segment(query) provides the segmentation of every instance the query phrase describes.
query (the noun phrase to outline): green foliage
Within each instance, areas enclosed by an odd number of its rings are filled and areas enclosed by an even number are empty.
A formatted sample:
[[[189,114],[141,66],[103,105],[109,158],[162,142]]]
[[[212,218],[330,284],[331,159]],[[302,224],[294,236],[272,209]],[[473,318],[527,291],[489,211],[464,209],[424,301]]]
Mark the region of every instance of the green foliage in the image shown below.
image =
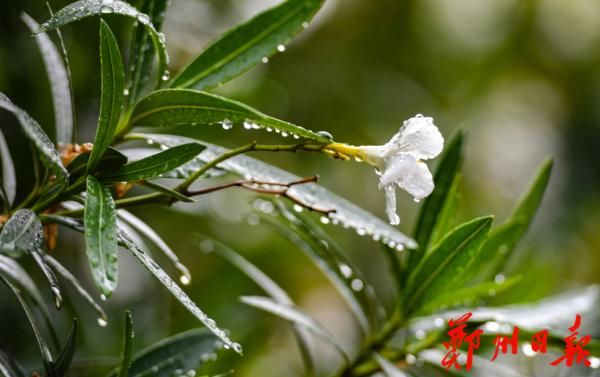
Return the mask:
[[[472,311],[471,327],[500,319],[532,332],[549,326],[564,325],[564,316],[540,315],[586,313],[600,301],[597,287],[531,304],[484,307],[498,293],[511,291],[522,277],[509,275],[504,267],[534,219],[551,176],[552,160],[543,163],[535,179],[506,222],[492,230],[493,215],[476,218],[457,225],[464,136],[461,131],[448,143],[434,177],[435,189],[423,204],[415,225],[414,240],[361,208],[316,184],[317,176],[303,178],[247,156],[248,152],[313,152],[344,160],[356,157],[353,146],[334,142],[330,136],[272,117],[244,104],[206,91],[231,80],[280,50],[308,23],[323,4],[323,0],[287,0],[223,34],[170,81],[164,35],[159,32],[169,2],[165,0],[141,0],[141,13],[125,1],[81,0],[65,6],[41,26],[25,13],[22,18],[31,31],[37,31],[36,39],[49,76],[57,134],[58,148],[35,120],[0,92],[0,107],[13,114],[35,150],[32,188],[17,184],[12,156],[4,136],[0,132],[0,154],[2,161],[0,256],[0,278],[22,307],[36,339],[46,377],[66,376],[76,354],[78,322],[62,343],[54,333],[52,316],[36,283],[18,262],[31,258],[43,274],[58,309],[62,302],[61,282],[66,280],[95,312],[100,325],[107,326],[106,312],[73,272],[47,253],[54,248],[58,225],[83,233],[92,278],[101,297],[107,299],[117,288],[119,246],[131,254],[205,329],[187,331],[163,340],[134,356],[134,326],[130,312],[126,312],[121,362],[108,377],[191,375],[214,359],[220,347],[242,353],[241,345],[202,310],[146,249],[159,250],[178,272],[182,285],[191,284],[191,273],[156,230],[126,209],[140,205],[154,206],[193,202],[195,198],[232,187],[242,188],[261,196],[253,215],[304,253],[333,286],[355,318],[364,341],[353,345],[342,344],[324,324],[296,304],[294,297],[248,259],[217,241],[209,239],[211,250],[251,279],[270,297],[242,296],[241,302],[291,322],[308,375],[315,375],[321,356],[313,346],[308,333],[316,335],[342,357],[337,376],[373,376],[380,371],[391,377],[426,374],[426,365],[407,366],[404,359],[415,354],[427,363],[437,362],[444,322],[457,314],[452,309]],[[46,33],[84,18],[115,13],[137,20],[132,29],[127,72],[115,36],[105,20],[100,18],[100,112],[91,152],[88,145],[71,144],[73,132],[73,108],[67,63]],[[396,297],[381,297],[369,273],[340,245],[323,225],[331,222],[382,243],[391,276],[384,276],[398,285]],[[252,143],[227,149],[206,141],[208,125],[272,131],[293,141],[280,145]],[[0,371],[10,377],[27,375],[9,353],[0,350]],[[134,128],[145,127],[161,133],[169,126],[193,127],[194,139],[176,135],[131,132]],[[38,322],[40,315],[53,340],[49,346]],[[561,335],[551,331],[551,347],[561,346]],[[157,85],[149,85],[153,72],[157,75]],[[38,153],[45,165],[36,164]],[[597,351],[598,340],[589,344]]]

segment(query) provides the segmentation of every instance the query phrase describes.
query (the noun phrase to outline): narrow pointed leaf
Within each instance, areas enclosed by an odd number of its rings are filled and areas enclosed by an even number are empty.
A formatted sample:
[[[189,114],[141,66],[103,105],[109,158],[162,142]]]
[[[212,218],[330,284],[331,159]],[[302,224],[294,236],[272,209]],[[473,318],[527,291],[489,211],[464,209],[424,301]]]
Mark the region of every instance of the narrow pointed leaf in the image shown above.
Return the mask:
[[[471,286],[449,291],[441,294],[425,304],[419,309],[417,315],[424,315],[440,311],[440,308],[448,308],[455,307],[457,303],[461,307],[468,307],[477,305],[480,300],[485,300],[513,287],[516,283],[520,281],[520,276],[509,278],[501,283],[493,282],[484,282]]]
[[[7,197],[5,198],[9,206],[13,204],[16,196],[16,176],[13,161],[7,144],[3,134],[0,129],[0,161],[2,169],[2,183],[3,193],[5,193]]]
[[[294,305],[278,303],[270,298],[257,296],[244,296],[240,297],[241,303],[257,308],[275,315],[290,322],[304,327],[320,338],[335,349],[347,363],[349,358],[344,349],[332,334],[320,323],[314,318]]]
[[[95,310],[99,320],[107,320],[106,314],[102,308],[98,303],[91,295],[81,284],[77,278],[66,268],[50,255],[46,255],[46,260],[49,265],[64,279],[68,281],[75,289],[82,298]]]
[[[430,238],[428,245],[434,245],[440,241],[443,237],[457,225],[458,211],[458,204],[460,195],[459,190],[460,183],[462,178],[461,174],[457,174],[454,178],[445,202],[440,211]],[[424,250],[425,256],[431,249]]]
[[[131,362],[133,350],[134,338],[134,332],[132,319],[130,311],[126,311],[125,316],[124,338],[123,341],[122,357],[121,366],[119,372],[119,377],[129,377],[129,370],[131,366]]]
[[[191,197],[186,196],[175,190],[152,181],[143,181],[139,183],[155,191],[160,192],[166,195],[183,202],[192,203],[196,201]],[[164,176],[161,174],[161,178]]]
[[[194,371],[204,364],[219,348],[219,343],[218,338],[204,329],[196,329],[181,333],[161,341],[155,344],[135,355],[129,369],[128,377],[141,377],[145,376],[162,377],[171,377],[182,372]],[[115,371],[107,377],[117,377],[118,373]]]
[[[15,296],[19,302],[23,310],[32,329],[37,342],[44,367],[47,377],[56,377],[53,368],[53,357],[47,344],[37,324],[32,310],[24,298],[21,294],[19,289],[12,284],[3,274],[0,274],[0,279],[10,290]]]
[[[529,188],[517,204],[511,216],[505,223],[493,230],[488,239],[482,248],[482,253],[488,260],[488,272],[486,277],[490,278],[501,272],[506,262],[519,241],[526,233],[538,209],[549,181],[553,165],[553,161],[549,159],[543,162]]]
[[[9,98],[2,93],[0,93],[0,107],[12,113],[20,123],[25,134],[34,144],[43,157],[42,160],[57,176],[63,183],[68,178],[68,174],[62,163],[60,156],[49,137],[48,137],[39,124],[24,111],[12,103]]]
[[[28,209],[21,209],[13,214],[4,225],[0,234],[0,252],[13,257],[19,257],[25,254],[30,254],[41,248],[43,237],[43,231],[42,224],[34,212]]]
[[[158,177],[164,173],[172,170],[184,164],[197,156],[206,147],[197,143],[190,143],[173,147],[143,159],[129,163],[113,171],[103,173],[99,176],[102,181],[109,182],[129,182],[149,179]]]
[[[68,337],[65,343],[57,357],[55,362],[53,362],[53,368],[56,375],[61,377],[65,376],[70,366],[74,356],[76,350],[77,336],[77,321],[75,320],[72,327]]]
[[[123,63],[117,42],[112,32],[107,24],[101,19],[100,28],[100,50],[101,72],[101,90],[100,113],[93,148],[87,166],[88,171],[93,171],[108,147],[111,145],[116,132],[122,109],[123,103],[124,78]]]
[[[416,245],[414,241],[396,229],[372,214],[316,184],[311,184],[296,185],[289,189],[288,193],[308,205],[328,210],[336,210],[329,214],[329,218],[323,218],[323,222],[342,225],[348,228],[352,228],[371,237],[376,241],[380,241],[400,250],[405,247],[414,248]],[[241,155],[229,159],[217,165],[217,168],[246,178],[250,177],[261,181],[288,182],[297,181],[299,177],[274,166],[246,156]],[[149,140],[158,145],[164,145],[168,147],[196,141],[193,139],[172,135],[144,134],[133,134],[128,137],[134,139]],[[207,147],[197,158],[205,163],[211,161],[230,150],[202,141],[201,143]]]
[[[27,377],[23,369],[11,355],[4,350],[0,349],[0,376],[5,377]]]
[[[455,177],[459,172],[462,162],[462,155],[463,135],[460,131],[449,143],[442,157],[439,165],[434,176],[435,188],[431,195],[426,198],[420,211],[417,221],[414,237],[419,246],[418,250],[411,253],[409,257],[408,270],[412,270],[418,263],[428,249],[429,244],[439,218],[440,213],[448,200],[452,198],[450,195]]]
[[[127,163],[127,157],[118,150],[112,147],[108,147],[96,167],[96,172],[102,172],[119,168]],[[77,156],[68,166],[72,183],[85,173],[86,167],[90,157],[90,154],[82,153]]]
[[[244,23],[236,26],[210,45],[181,72],[177,76],[172,83],[173,87],[208,89],[218,86],[241,74],[275,53],[284,46],[299,32],[308,25],[308,23],[323,4],[325,0],[287,0]]]
[[[321,143],[328,144],[333,141],[309,130],[268,116],[242,103],[204,92],[185,89],[165,89],[154,92],[141,100],[134,109],[130,122],[131,126],[160,127],[178,125],[198,126],[209,125],[220,125],[228,122],[237,123],[255,124],[262,128],[269,128]]]
[[[157,232],[136,216],[125,210],[121,209],[117,211],[119,217],[130,225],[143,236],[149,240],[171,261],[181,274],[180,281],[186,285],[191,283],[191,275],[188,268],[183,265],[176,254],[160,236]]]
[[[118,248],[115,204],[109,190],[94,178],[91,176],[87,176],[87,185],[84,217],[85,225],[85,233],[86,249],[90,266],[93,274],[94,280],[101,293],[107,297],[110,296],[116,287],[118,274],[117,270],[118,266]]]
[[[216,247],[213,252],[228,262],[242,272],[278,303],[286,305],[293,305],[294,303],[287,293],[273,280],[256,266],[239,254],[218,241],[210,240]],[[310,339],[305,328],[299,325],[294,325],[294,332],[306,367],[309,375],[314,372],[313,354]]]
[[[31,253],[35,262],[38,266],[44,275],[50,287],[52,295],[53,295],[56,308],[60,309],[62,305],[62,292],[57,278],[54,272],[47,263],[44,251],[37,249],[39,250],[33,250]]]
[[[118,237],[121,245],[132,253],[159,281],[185,308],[199,320],[227,346],[241,355],[242,349],[240,345],[234,342],[227,336],[225,332],[218,327],[213,320],[206,315],[188,296],[160,267],[147,253],[136,245],[125,232],[119,230]]]
[[[407,303],[406,310],[411,311],[416,310],[421,302],[433,298],[447,290],[453,289],[466,279],[472,277],[466,272],[472,259],[479,250],[486,237],[492,222],[493,218],[488,216],[475,219],[458,226],[436,245],[429,255],[420,262],[415,271],[413,271],[409,279],[406,291],[407,296]]]
[[[115,14],[129,17],[144,25],[146,31],[150,37],[157,55],[158,63],[158,72],[166,72],[168,61],[168,57],[164,40],[152,24],[150,16],[139,11],[126,2],[119,0],[111,0],[109,4],[104,0],[80,0],[70,4],[55,13],[49,20],[42,24],[38,32],[43,32],[55,29],[90,16],[96,16],[108,14]]]
[[[68,74],[62,59],[60,53],[50,38],[46,33],[40,33],[35,35],[35,39],[43,59],[50,85],[54,108],[56,135],[56,142],[66,144],[71,142],[73,129],[73,113],[71,92]],[[39,29],[39,24],[27,14],[23,13],[21,17],[32,33]]]
[[[373,357],[379,365],[383,371],[386,377],[408,377],[408,375],[402,371],[396,366],[379,354],[374,352]]]
[[[152,38],[145,29],[145,25],[136,22],[133,27],[132,39],[129,51],[129,64],[128,77],[126,86],[128,93],[127,101],[128,107],[137,101],[140,97],[144,88],[148,82],[152,72],[153,56],[152,48],[153,44]],[[141,12],[148,15],[152,24],[157,31],[161,28],[166,10],[168,1],[166,0],[143,0],[140,7]],[[164,69],[158,71],[161,77],[163,74]],[[160,38],[164,38],[163,34],[159,34]]]

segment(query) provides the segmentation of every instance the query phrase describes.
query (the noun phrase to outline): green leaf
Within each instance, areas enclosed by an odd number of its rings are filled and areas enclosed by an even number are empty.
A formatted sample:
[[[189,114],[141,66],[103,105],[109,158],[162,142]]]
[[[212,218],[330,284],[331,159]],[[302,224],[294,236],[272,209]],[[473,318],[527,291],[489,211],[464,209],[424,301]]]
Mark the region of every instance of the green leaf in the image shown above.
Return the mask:
[[[117,42],[107,23],[101,20],[100,25],[100,50],[101,72],[101,90],[100,113],[93,148],[88,163],[87,168],[88,172],[94,170],[108,147],[110,146],[116,133],[123,105],[124,76],[123,69],[123,63]]]
[[[197,143],[190,143],[173,147],[143,159],[125,165],[113,171],[102,173],[99,177],[102,181],[109,182],[130,182],[155,178],[184,164],[197,156],[206,147]]]
[[[118,150],[112,147],[108,147],[96,167],[96,171],[99,172],[116,169],[126,164],[128,160],[127,157]],[[74,182],[85,173],[86,166],[89,160],[90,154],[85,153],[81,153],[67,166],[70,173],[71,182]]]
[[[451,230],[456,226],[457,219],[458,205],[460,194],[458,193],[462,175],[460,173],[455,176],[447,196],[447,199],[440,211],[428,244],[433,245],[438,242]],[[428,250],[425,250],[426,255]]]
[[[192,203],[196,201],[191,197],[186,196],[175,190],[152,181],[143,181],[139,183],[155,191],[160,192],[166,195],[183,202]],[[165,174],[161,174],[160,178],[163,178]]]
[[[14,213],[8,220],[3,227],[0,233],[0,252],[15,258],[19,257],[26,254],[30,254],[41,248],[43,239],[43,231],[42,224],[34,212],[28,209],[21,209]]]
[[[54,298],[56,308],[59,309],[61,308],[63,299],[61,289],[57,278],[54,272],[50,267],[47,262],[46,255],[41,249],[31,250],[31,254],[35,262],[43,273],[50,287],[52,294]]]
[[[479,305],[478,301],[483,299],[492,297],[512,287],[521,280],[521,276],[516,276],[499,283],[494,281],[481,283],[471,286],[445,292],[436,297],[422,306],[418,311],[417,315],[421,315],[433,313],[442,310],[439,308],[453,308],[458,303],[460,307]]]
[[[118,275],[118,246],[116,234],[117,230],[115,205],[112,197],[110,191],[92,176],[87,176],[87,185],[84,215],[86,249],[90,266],[93,274],[94,280],[101,293],[106,297],[110,296],[116,287]]]
[[[40,352],[46,375],[46,377],[57,377],[53,368],[53,358],[49,348],[35,320],[35,317],[33,312],[24,298],[21,294],[19,289],[12,284],[4,275],[0,273],[0,279],[10,290],[14,294],[21,306],[34,333]]]
[[[420,304],[460,285],[464,280],[472,277],[468,271],[471,263],[476,254],[485,240],[494,217],[486,216],[469,221],[459,226],[452,231],[437,244],[424,260],[423,259],[409,277],[406,293],[407,297],[405,310],[410,312],[416,310]]]
[[[196,329],[181,333],[161,341],[155,344],[135,355],[129,369],[128,377],[140,377],[144,376],[163,377],[171,377],[179,374],[183,372],[194,371],[207,361],[219,348],[219,343],[217,338],[209,332],[203,329]],[[108,375],[108,377],[117,377],[116,371]]]
[[[61,377],[66,375],[67,371],[68,371],[74,356],[76,348],[77,334],[77,321],[75,320],[72,327],[68,337],[56,360],[53,364],[54,371],[56,375]]]
[[[144,88],[148,82],[152,71],[153,56],[152,55],[152,39],[145,29],[144,25],[140,23],[135,23],[133,27],[131,44],[129,51],[129,68],[126,88],[129,93],[126,100],[129,107],[139,99]],[[140,7],[140,11],[149,16],[152,24],[158,32],[161,28],[164,18],[168,1],[166,0],[143,0]],[[164,38],[164,34],[159,34],[160,39]],[[158,70],[163,74],[163,71]]]
[[[261,270],[238,253],[218,241],[211,239],[204,240],[210,242],[212,246],[217,246],[212,250],[202,250],[206,252],[213,252],[242,272],[278,303],[286,305],[294,305],[293,301],[289,296],[280,286]],[[309,376],[314,374],[313,352],[306,329],[298,325],[294,325],[294,332]]]
[[[453,184],[462,164],[462,155],[463,133],[459,132],[449,142],[434,176],[435,188],[431,195],[425,200],[418,216],[414,237],[420,248],[409,255],[408,271],[412,270],[418,263],[428,249],[429,244],[440,216],[440,214],[446,203],[452,199],[451,193]]]
[[[132,253],[159,281],[185,308],[199,320],[224,343],[226,347],[230,348],[241,355],[243,349],[239,344],[232,341],[223,330],[216,325],[215,321],[208,317],[188,296],[160,267],[147,253],[134,243],[126,232],[119,230],[118,234],[118,238],[121,245]],[[71,227],[76,227],[77,225],[71,221],[60,219],[56,219]]]
[[[188,66],[175,77],[171,86],[176,87],[206,89],[218,86],[241,74],[275,53],[305,27],[322,5],[325,0],[287,0],[278,5],[235,27],[215,41]]]
[[[15,359],[9,353],[4,350],[0,349],[0,374],[4,377],[27,377],[27,376],[23,369]]]
[[[42,24],[38,32],[44,32],[58,28],[75,21],[91,16],[113,14],[126,16],[136,20],[141,24],[143,24],[152,41],[152,43],[157,54],[159,78],[167,71],[168,57],[164,41],[164,37],[160,35],[154,26],[152,25],[150,16],[139,11],[129,4],[120,0],[111,0],[109,4],[102,0],[81,0],[72,3],[66,6],[54,14],[49,20]]]
[[[408,375],[402,371],[396,366],[379,354],[374,352],[373,357],[379,365],[387,377],[407,377]]]
[[[63,165],[60,157],[51,140],[45,133],[39,124],[24,111],[12,103],[9,98],[0,92],[0,107],[12,113],[17,119],[21,125],[26,137],[32,141],[43,157],[42,159],[46,166],[50,167],[59,178],[64,183],[68,178],[68,173]]]
[[[66,268],[50,255],[45,255],[46,262],[64,279],[68,281],[75,289],[80,296],[95,310],[98,317],[98,323],[102,324],[106,323],[107,319],[106,314],[102,308],[91,295],[82,285],[76,277]]]
[[[321,143],[328,144],[333,141],[307,129],[268,116],[242,103],[224,98],[216,95],[198,91],[185,89],[164,89],[152,93],[140,101],[135,108],[130,120],[130,126],[161,127],[177,125],[186,125],[190,126],[203,125],[223,125],[237,123],[245,123],[245,128],[257,126],[263,128],[269,128],[290,136],[295,135]]]
[[[359,207],[316,184],[312,183],[294,186],[287,191],[303,203],[322,209],[336,211],[320,218],[323,223],[337,224],[345,227],[355,229],[357,233],[372,237],[376,241],[380,241],[400,251],[405,247],[412,248],[416,246],[414,241],[384,221]],[[216,167],[244,178],[251,178],[262,181],[285,182],[298,181],[299,177],[274,166],[243,155],[239,155],[222,162]],[[153,142],[158,146],[164,146],[169,147],[195,141],[194,139],[172,135],[144,134],[132,134],[127,137],[133,140],[139,139]],[[213,160],[230,150],[202,141],[200,142],[207,147],[196,159],[206,163]]]
[[[318,321],[310,315],[294,305],[288,304],[281,304],[267,297],[253,296],[241,296],[240,301],[245,304],[270,313],[297,325],[303,326],[335,349],[346,362],[349,362],[349,358],[339,341]]]
[[[298,246],[321,272],[326,276],[350,308],[365,335],[369,335],[377,324],[377,311],[385,311],[377,299],[369,294],[370,288],[356,265],[346,257],[337,243],[306,215],[290,211],[281,204],[275,206],[280,215],[279,222],[274,222],[271,214],[262,218],[286,239]],[[355,284],[355,290],[351,287]]]
[[[0,131],[0,162],[2,169],[2,195],[9,207],[13,204],[16,196],[16,176],[14,168],[14,164],[7,144],[1,129]]]
[[[48,79],[50,83],[50,87],[54,106],[56,142],[66,144],[71,143],[73,130],[73,110],[71,90],[68,74],[59,51],[46,33],[40,33],[35,35],[35,39],[43,59],[46,69]],[[32,33],[39,29],[39,24],[27,14],[25,12],[20,16]]]
[[[180,280],[184,285],[189,285],[191,282],[191,275],[188,268],[180,262],[179,258],[175,253],[166,243],[153,228],[131,213],[121,208],[118,212],[118,217],[127,223],[143,236],[152,242],[173,264],[179,271],[181,273]]]
[[[501,272],[505,264],[518,242],[524,235],[528,229],[540,205],[551,174],[553,163],[552,159],[547,159],[541,165],[535,178],[523,197],[519,201],[514,210],[510,218],[503,224],[492,231],[488,239],[482,248],[482,254],[487,260],[488,269],[485,277],[489,278]]]
[[[134,335],[133,324],[131,314],[129,311],[126,311],[125,316],[125,324],[123,344],[122,359],[121,366],[119,372],[119,377],[129,377],[129,370],[131,366],[132,356],[133,351]]]

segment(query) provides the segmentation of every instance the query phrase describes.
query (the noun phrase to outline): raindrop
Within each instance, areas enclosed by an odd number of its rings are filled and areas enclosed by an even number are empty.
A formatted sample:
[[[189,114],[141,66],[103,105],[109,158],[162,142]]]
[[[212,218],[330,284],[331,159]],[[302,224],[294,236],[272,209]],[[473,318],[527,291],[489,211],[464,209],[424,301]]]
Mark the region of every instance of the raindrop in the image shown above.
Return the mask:
[[[411,354],[407,354],[405,359],[407,363],[412,365],[413,364],[417,361],[415,356]]]
[[[141,23],[145,25],[149,24],[150,23],[150,19],[149,16],[143,13],[138,13],[136,17],[137,20]]]
[[[425,339],[426,335],[426,332],[423,330],[417,330],[415,333],[415,335],[416,339],[421,340]]]
[[[233,348],[236,352],[241,354],[242,352],[242,348],[240,344],[238,343],[233,343]]]
[[[102,294],[101,293],[100,297],[102,301],[106,301],[107,299],[106,295]]]
[[[330,133],[326,131],[318,131],[317,134],[327,139],[333,140],[333,135]]]
[[[270,127],[267,127],[266,130],[267,132],[271,132],[274,130]]]
[[[100,13],[105,14],[110,14],[114,12],[114,10],[111,6],[105,5],[104,5],[100,7]]]
[[[62,304],[62,296],[59,288],[54,286],[50,288],[54,296],[55,302],[55,306],[58,308],[60,308]]]
[[[231,120],[227,119],[226,119],[220,124],[222,124],[222,128],[226,130],[230,130],[233,126],[233,122]]]
[[[300,136],[296,134],[294,134],[292,135],[294,139],[300,139]]]
[[[260,222],[260,218],[259,216],[255,214],[252,214],[247,217],[247,221],[249,225],[255,226],[259,224]]]
[[[214,243],[210,240],[203,240],[200,244],[200,248],[203,252],[208,253],[213,251],[214,249]]]
[[[182,284],[185,285],[189,285],[191,282],[191,280],[189,276],[188,275],[184,275],[182,274],[179,279]]]
[[[170,78],[170,72],[167,70],[166,69],[163,73],[163,75],[161,77],[162,81],[168,81]]]
[[[505,276],[502,274],[497,274],[494,278],[494,282],[499,285],[503,284],[505,281]]]
[[[247,120],[245,120],[243,124],[244,129],[248,129],[246,130],[252,129],[252,125],[251,121]]]
[[[529,357],[533,357],[536,356],[536,352],[533,349],[531,344],[527,342],[522,345],[522,350],[525,356]]]
[[[399,251],[403,251],[404,249],[404,245],[400,244],[399,243],[396,247],[396,250]]]
[[[106,327],[108,324],[107,320],[103,318],[99,317],[98,319],[97,317],[97,322],[99,326],[104,327]]]
[[[340,271],[345,278],[348,278],[352,276],[352,269],[346,264],[340,264],[339,267]]]
[[[590,357],[589,359],[590,363],[590,367],[593,369],[597,369],[600,368],[600,358],[596,357]]]
[[[357,292],[362,290],[364,286],[364,283],[359,279],[353,279],[351,283],[351,288],[355,291]]]
[[[499,331],[500,330],[500,326],[499,323],[492,321],[488,322],[486,322],[484,326],[484,330],[494,333]]]
[[[163,44],[165,44],[166,40],[165,34],[161,32],[159,32],[158,35],[159,41]]]
[[[415,203],[419,203],[421,199],[415,197],[414,199],[413,197],[413,199]]]
[[[439,317],[434,320],[434,324],[437,328],[441,328],[445,326],[445,322],[443,318]]]
[[[277,46],[277,50],[280,52],[284,52],[286,49],[286,47],[282,44],[281,44]]]
[[[267,57],[263,57],[262,59],[262,63],[267,64],[269,62],[269,58]]]
[[[129,89],[125,88],[123,91],[123,95],[127,97],[127,95],[128,97],[130,93]]]
[[[321,216],[320,221],[322,221],[320,222],[324,224],[328,224],[330,223],[330,219],[326,216]]]
[[[307,29],[309,27],[309,23],[305,21],[305,22],[302,23],[302,27],[305,29]]]
[[[297,212],[301,212],[303,211],[303,207],[302,206],[298,204],[294,204],[293,207],[293,209]]]

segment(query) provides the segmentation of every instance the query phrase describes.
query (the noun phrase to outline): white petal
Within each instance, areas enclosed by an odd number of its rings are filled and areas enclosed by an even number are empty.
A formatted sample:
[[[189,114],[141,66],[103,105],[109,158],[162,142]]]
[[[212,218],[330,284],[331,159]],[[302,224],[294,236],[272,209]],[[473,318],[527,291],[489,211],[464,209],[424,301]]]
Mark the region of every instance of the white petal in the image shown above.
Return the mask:
[[[384,171],[380,178],[380,189],[394,183],[406,191],[413,196],[415,200],[420,200],[426,197],[433,191],[434,185],[433,178],[426,164],[418,160],[414,155],[406,153],[402,153],[390,158],[386,162],[386,166]]]
[[[444,139],[439,130],[433,122],[433,118],[418,115],[405,121],[404,124],[394,138],[390,142],[395,144],[396,150],[401,152],[410,153],[418,159],[429,159],[434,158],[441,153],[444,143]]]
[[[400,223],[400,219],[396,212],[396,198],[395,189],[394,185],[387,185],[383,187],[385,191],[386,201],[386,213],[389,219],[390,225],[397,225]]]

